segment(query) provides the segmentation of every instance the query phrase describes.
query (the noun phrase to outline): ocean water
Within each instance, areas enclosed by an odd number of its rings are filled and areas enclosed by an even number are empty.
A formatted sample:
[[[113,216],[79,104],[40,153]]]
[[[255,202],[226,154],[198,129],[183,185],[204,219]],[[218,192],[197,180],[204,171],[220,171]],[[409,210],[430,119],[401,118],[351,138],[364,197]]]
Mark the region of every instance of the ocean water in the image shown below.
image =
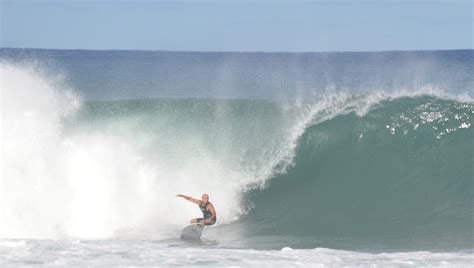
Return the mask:
[[[474,155],[473,50],[345,53],[221,53],[0,49],[2,120],[2,143],[0,191],[0,265],[175,265],[394,266],[468,266],[474,262]],[[204,230],[202,240],[198,242],[181,241],[180,229],[201,213],[196,206],[175,197],[179,193],[197,197],[206,192],[217,209],[218,223]]]

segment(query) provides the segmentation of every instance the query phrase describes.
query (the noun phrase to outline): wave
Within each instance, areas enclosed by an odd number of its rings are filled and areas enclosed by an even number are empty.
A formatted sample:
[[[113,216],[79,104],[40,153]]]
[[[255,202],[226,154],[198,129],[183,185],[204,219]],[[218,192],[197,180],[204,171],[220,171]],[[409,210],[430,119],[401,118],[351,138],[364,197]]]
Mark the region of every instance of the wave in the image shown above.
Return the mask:
[[[2,127],[2,162],[3,176],[0,182],[0,237],[19,238],[82,238],[91,239],[114,238],[160,238],[174,236],[189,219],[200,215],[197,209],[173,197],[177,192],[198,196],[204,192],[208,192],[218,211],[220,225],[236,226],[242,223],[249,224],[243,235],[308,235],[315,236],[415,234],[468,234],[472,225],[472,124],[473,104],[467,95],[453,96],[428,85],[415,93],[401,90],[393,93],[376,92],[356,93],[328,90],[308,100],[288,101],[200,99],[156,99],[109,101],[83,101],[59,79],[34,69],[2,63],[1,67],[3,104]]]
[[[298,140],[292,166],[285,173],[276,175],[269,179],[265,187],[248,191],[245,199],[252,209],[242,222],[253,224],[254,229],[248,232],[253,235],[293,235],[300,236],[362,238],[367,237],[392,237],[409,239],[411,243],[422,238],[435,239],[438,244],[443,239],[449,238],[461,240],[450,244],[469,246],[473,242],[472,219],[473,195],[473,149],[472,145],[474,105],[470,102],[462,102],[431,96],[398,97],[379,102],[368,112],[362,115],[354,113],[344,114],[323,122],[309,125]]]

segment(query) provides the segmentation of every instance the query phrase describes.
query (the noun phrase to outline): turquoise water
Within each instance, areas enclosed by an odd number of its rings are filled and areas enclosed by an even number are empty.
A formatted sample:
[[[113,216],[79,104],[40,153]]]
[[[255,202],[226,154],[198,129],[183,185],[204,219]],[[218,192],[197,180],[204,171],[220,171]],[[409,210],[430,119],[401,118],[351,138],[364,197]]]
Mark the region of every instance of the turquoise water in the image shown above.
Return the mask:
[[[472,129],[474,108],[472,104],[427,97],[404,98],[381,102],[363,117],[353,114],[341,115],[327,121],[306,128],[298,143],[291,167],[287,172],[273,176],[264,189],[249,191],[245,198],[255,205],[243,222],[257,223],[257,233],[270,234],[285,234],[305,237],[344,238],[349,241],[364,242],[366,247],[372,243],[413,248],[418,246],[432,248],[455,247],[471,247],[473,239],[472,218],[473,196],[473,164]]]

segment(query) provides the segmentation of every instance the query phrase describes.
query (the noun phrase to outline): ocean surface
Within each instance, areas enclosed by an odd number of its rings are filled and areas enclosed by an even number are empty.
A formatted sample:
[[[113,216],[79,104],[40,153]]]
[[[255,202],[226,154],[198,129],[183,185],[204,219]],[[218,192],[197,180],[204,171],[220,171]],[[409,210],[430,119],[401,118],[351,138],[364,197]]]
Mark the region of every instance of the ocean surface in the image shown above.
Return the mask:
[[[336,53],[235,53],[8,49],[3,47],[0,51],[2,143],[0,189],[0,266],[49,265],[169,265],[348,266],[353,267],[384,266],[466,267],[474,261],[474,50]],[[201,241],[182,241],[180,231],[193,218],[202,216],[198,207],[174,195],[183,194],[198,198],[207,192],[217,211],[218,223],[204,230]]]

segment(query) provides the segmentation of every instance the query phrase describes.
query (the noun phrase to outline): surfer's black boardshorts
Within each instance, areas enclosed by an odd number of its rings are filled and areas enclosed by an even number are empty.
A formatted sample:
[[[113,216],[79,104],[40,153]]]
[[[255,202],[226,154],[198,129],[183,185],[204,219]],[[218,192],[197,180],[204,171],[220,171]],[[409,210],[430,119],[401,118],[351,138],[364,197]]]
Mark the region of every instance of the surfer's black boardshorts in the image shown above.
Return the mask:
[[[216,219],[214,219],[209,223],[205,225],[214,225],[216,223]],[[199,223],[205,219],[203,218],[198,218],[196,219],[197,223]]]

